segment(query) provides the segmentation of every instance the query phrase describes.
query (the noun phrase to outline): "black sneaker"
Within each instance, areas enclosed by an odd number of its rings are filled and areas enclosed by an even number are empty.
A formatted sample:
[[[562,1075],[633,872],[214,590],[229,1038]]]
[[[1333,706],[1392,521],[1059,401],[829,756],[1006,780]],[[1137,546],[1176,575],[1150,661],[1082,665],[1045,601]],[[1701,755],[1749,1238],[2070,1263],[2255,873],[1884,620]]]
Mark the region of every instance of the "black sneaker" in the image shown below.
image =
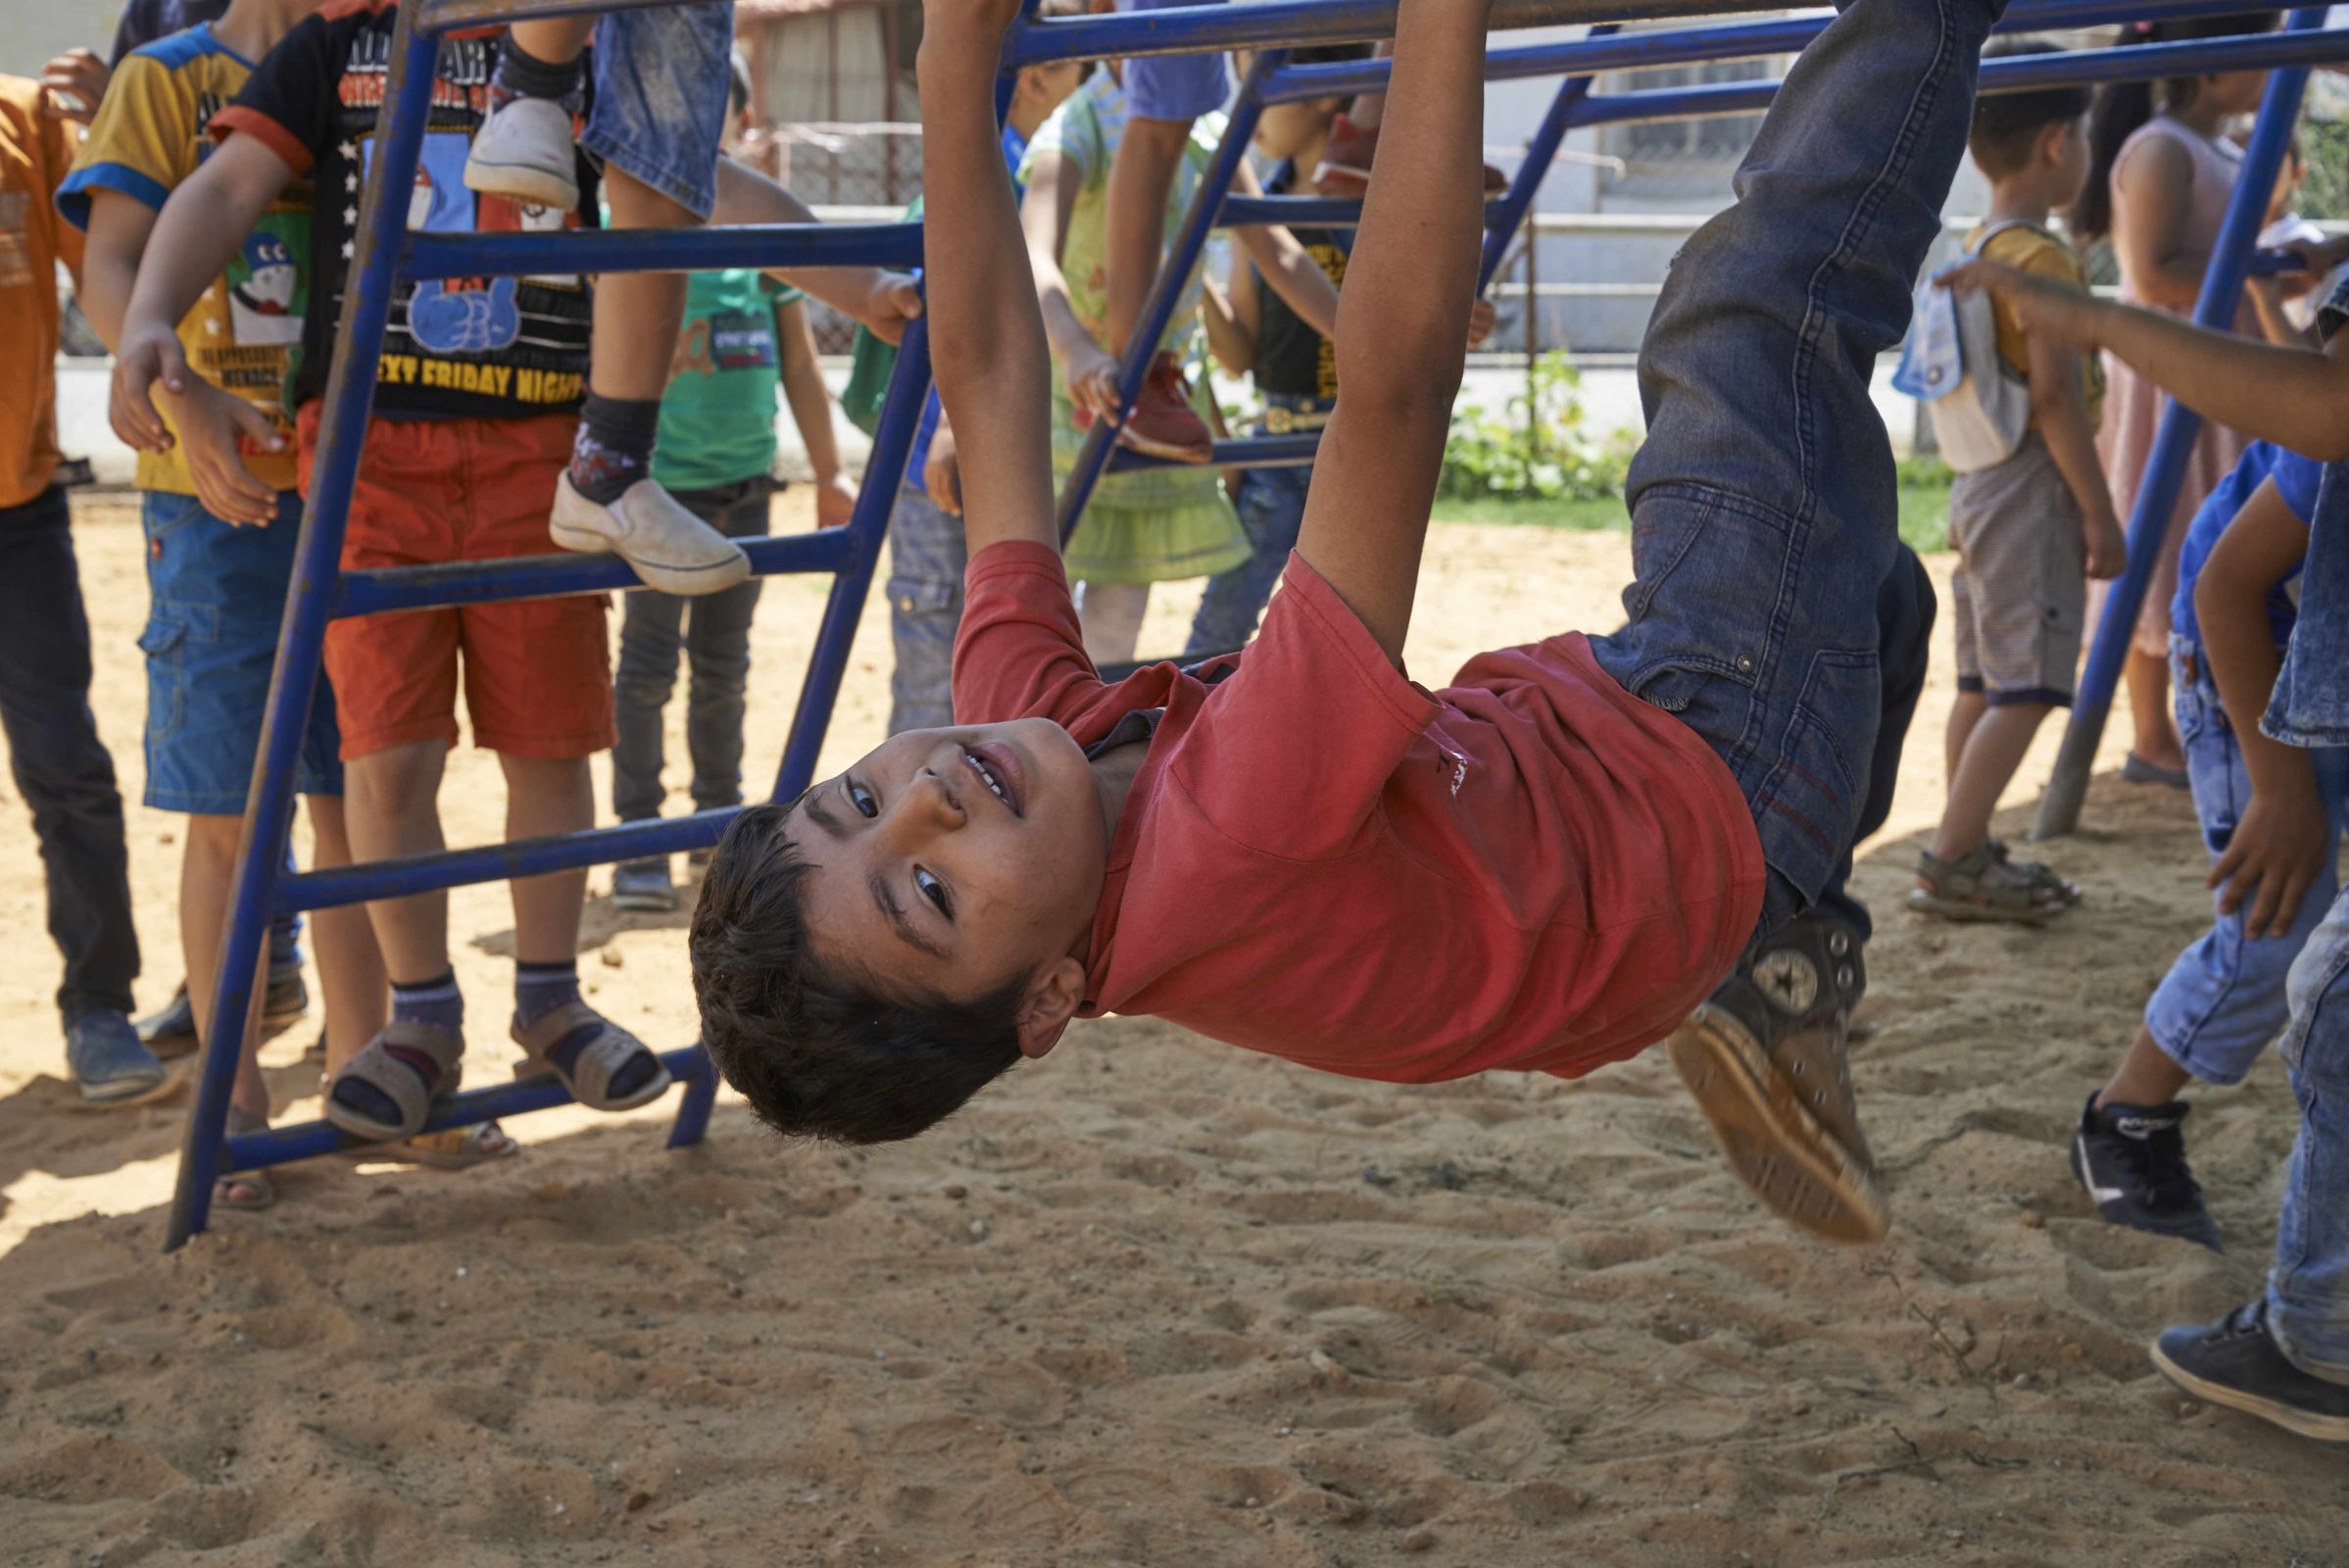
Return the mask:
[[[274,1022],[304,1016],[309,1010],[310,1001],[303,969],[297,957],[289,963],[272,962],[269,967],[264,1007],[265,1020]]]
[[[2251,1414],[2308,1438],[2322,1442],[2349,1443],[2349,1386],[2318,1378],[2289,1362],[2267,1328],[2265,1298],[2241,1306],[2214,1325],[2178,1325],[2164,1331],[2151,1347],[2151,1357],[2162,1374],[2184,1392],[2210,1402]]]
[[[2223,1252],[2221,1234],[2209,1213],[2185,1156],[2180,1125],[2191,1107],[2180,1102],[2158,1106],[2097,1105],[2091,1094],[2072,1143],[2071,1167],[2106,1221],[2201,1245]]]
[[[135,1020],[134,1027],[140,1041],[160,1059],[171,1059],[192,1054],[199,1046],[192,1007],[184,981],[164,1007]],[[265,1021],[279,1022],[304,1016],[309,1008],[309,998],[303,970],[298,960],[289,964],[271,963],[264,1004]]]

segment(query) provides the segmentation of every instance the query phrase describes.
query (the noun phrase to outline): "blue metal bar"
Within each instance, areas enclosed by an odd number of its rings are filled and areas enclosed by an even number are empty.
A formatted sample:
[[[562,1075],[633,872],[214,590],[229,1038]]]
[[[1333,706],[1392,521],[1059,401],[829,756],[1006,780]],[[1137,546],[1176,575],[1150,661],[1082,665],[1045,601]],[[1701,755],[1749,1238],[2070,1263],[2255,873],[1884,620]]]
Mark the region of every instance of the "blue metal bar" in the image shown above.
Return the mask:
[[[435,1102],[422,1131],[435,1132],[571,1103],[571,1095],[553,1076],[540,1076],[457,1094]],[[344,1151],[364,1151],[376,1146],[319,1120],[225,1139],[223,1169],[258,1170]],[[707,1054],[697,1046],[658,1054],[672,1075],[690,1087],[708,1077]]]
[[[1477,292],[1481,296],[1495,276],[1511,240],[1530,209],[1564,138],[1577,122],[1595,77],[1586,73],[1562,80],[1550,108],[1529,143],[1517,173],[1501,200],[1488,205],[1485,215],[1486,234],[1480,261]],[[1593,38],[1602,44],[1612,41],[1613,26],[1594,29]]]
[[[435,44],[403,14],[394,32],[385,89],[385,111],[361,203],[364,213],[353,244],[358,257],[338,329],[319,440],[247,806],[212,1020],[187,1123],[166,1241],[169,1251],[205,1227],[258,964],[290,831],[296,764],[318,681],[321,650],[396,279],[397,238],[404,230],[435,76]]]
[[[2349,59],[2349,28],[2293,28],[2278,32],[1988,60],[1982,67],[1979,91],[1990,93],[2059,85],[2236,71],[2277,69]],[[1592,95],[1576,119],[1579,126],[1759,113],[1767,108],[1780,83],[1765,80]]]
[[[695,271],[728,268],[786,269],[869,266],[909,270],[922,264],[922,228],[918,222],[719,225],[674,229],[612,229],[554,232],[412,232],[404,237],[401,275],[409,281],[457,277],[593,274],[633,271]]]
[[[1833,16],[1823,13],[1759,23],[1600,35],[1493,49],[1487,54],[1487,80],[1595,74],[1796,53],[1816,37]],[[2047,0],[2013,5],[2001,20],[1996,31],[2019,32],[2083,28],[2141,20],[2237,14],[2264,9],[2234,0]],[[1267,82],[1263,96],[1270,103],[1383,91],[1391,77],[1392,61],[1383,59],[1297,64],[1283,69]]]
[[[339,619],[395,611],[639,589],[643,584],[632,568],[617,557],[553,554],[475,562],[453,562],[416,566],[343,572],[333,612]],[[846,527],[739,541],[757,575],[841,571],[856,559],[857,544]]]
[[[740,808],[730,807],[680,816],[642,820],[543,837],[439,851],[290,875],[283,878],[271,906],[272,913],[318,909],[710,848]]]
[[[1218,468],[1246,468],[1310,466],[1317,450],[1320,432],[1310,432],[1217,440],[1213,445],[1213,455],[1206,466]],[[1196,466],[1120,448],[1113,452],[1108,462],[1108,472],[1119,472]]]
[[[2076,828],[2094,760],[2136,623],[2203,420],[2185,405],[2168,398],[2128,524],[2128,566],[2108,592],[2057,759],[2032,830],[2035,840],[2064,835]],[[2198,325],[2227,331],[2236,321],[2249,264],[2304,96],[2308,71],[2303,68],[2278,71],[2270,78],[2204,277],[2193,318]],[[2292,13],[2285,36],[2320,36],[2327,11],[2320,6]]]
[[[1119,406],[1130,413],[1192,272],[1197,266],[1246,154],[1262,110],[1256,94],[1263,80],[1286,61],[1286,52],[1275,47],[1253,55],[1211,167],[1200,177],[1191,203],[1135,323],[1118,380]],[[1058,535],[1065,545],[1077,527],[1095,486],[1103,471],[1116,432],[1107,422],[1096,420],[1060,492],[1057,519]],[[1282,0],[1268,0],[1263,4],[1236,7],[1240,10],[1278,10]],[[1137,14],[1144,17],[1176,15],[1173,11]]]

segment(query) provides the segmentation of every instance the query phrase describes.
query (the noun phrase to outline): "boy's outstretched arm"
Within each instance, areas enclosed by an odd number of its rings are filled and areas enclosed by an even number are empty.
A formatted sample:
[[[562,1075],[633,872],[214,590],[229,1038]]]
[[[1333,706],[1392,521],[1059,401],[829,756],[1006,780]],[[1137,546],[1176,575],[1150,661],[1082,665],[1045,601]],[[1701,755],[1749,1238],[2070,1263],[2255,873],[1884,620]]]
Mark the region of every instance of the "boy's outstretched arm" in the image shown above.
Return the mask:
[[[1462,368],[1480,251],[1485,34],[1491,0],[1402,0],[1377,176],[1372,180],[1341,298],[1336,348],[1341,398],[1322,438],[1297,545],[1298,552],[1346,602],[1389,657],[1398,662],[1411,614],[1424,539]]]
[[[1018,13],[1018,0],[927,0],[917,70],[923,122],[926,274],[933,375],[955,437],[968,550],[974,556],[998,541],[1031,541],[1057,549],[1050,460],[1048,390],[1052,371],[1030,266],[994,116],[994,82],[1003,32]]]

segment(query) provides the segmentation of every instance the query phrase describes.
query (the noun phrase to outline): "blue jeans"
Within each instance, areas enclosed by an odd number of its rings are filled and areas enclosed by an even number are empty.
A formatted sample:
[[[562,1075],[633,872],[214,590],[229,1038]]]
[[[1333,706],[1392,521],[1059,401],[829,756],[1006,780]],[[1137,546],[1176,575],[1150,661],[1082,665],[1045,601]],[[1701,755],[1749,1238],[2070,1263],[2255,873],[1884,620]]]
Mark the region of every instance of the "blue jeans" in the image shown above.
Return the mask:
[[[687,598],[645,590],[626,595],[614,687],[615,742],[612,751],[613,811],[623,822],[657,817],[662,805],[663,710],[674,689],[681,650],[691,670],[685,729],[692,771],[691,797],[698,811],[741,805],[741,780],[750,633],[763,579],[754,577],[714,594]],[[766,535],[773,482],[761,476],[733,486],[675,492],[677,500],[731,538]]]
[[[2291,929],[2283,936],[2246,942],[2241,916],[2214,910],[2213,928],[2180,954],[2145,1007],[2145,1025],[2160,1049],[2194,1079],[2213,1084],[2236,1084],[2288,1021],[2287,974],[2321,924],[2337,889],[2337,839],[2349,819],[2349,750],[2326,748],[2308,753],[2330,826],[2327,850]],[[2242,755],[2198,644],[2175,634],[2171,640],[2176,714],[2205,843],[2214,859],[2225,851],[2253,792]]]
[[[30,811],[46,876],[47,927],[66,963],[57,1004],[68,1021],[98,1008],[128,1012],[141,960],[128,890],[123,808],[110,756],[101,741],[88,701],[92,677],[91,643],[73,550],[66,491],[54,486],[29,502],[0,510],[0,719],[17,787]]]
[[[275,519],[267,527],[236,526],[212,515],[195,497],[160,492],[141,493],[151,612],[139,639],[148,676],[145,805],[164,810],[223,816],[242,815],[261,736],[303,513],[299,493],[280,492]],[[303,795],[341,796],[343,785],[332,689],[321,678],[296,760],[295,787]]]
[[[1599,663],[1631,693],[1680,717],[1718,751],[1749,804],[1770,876],[1757,936],[1765,936],[1835,888],[1884,780],[1878,777],[1885,729],[1898,727],[1887,631],[1916,618],[1913,564],[1898,542],[1894,460],[1869,392],[1874,365],[1905,332],[1913,290],[1969,132],[1981,46],[2000,7],[1991,0],[1854,0],[1796,60],[1734,183],[1739,200],[1697,231],[1675,259],[1641,348],[1640,382],[1649,434],[1630,471],[1635,583],[1624,592],[1629,624],[1592,645]]]
[[[599,19],[591,58],[596,87],[581,144],[598,161],[613,166],[707,220],[713,209],[715,173],[731,81],[733,6],[720,3],[699,3],[612,12]]]
[[[2282,1351],[2305,1371],[2331,1381],[2349,1383],[2349,894],[2336,900],[2289,971],[2287,986],[2291,1022],[2279,1048],[2288,1068],[2301,1114],[2301,1126],[2287,1165],[2276,1250],[2267,1285],[2270,1330]]]
[[[1242,648],[1253,635],[1262,612],[1297,541],[1312,470],[1307,466],[1243,469],[1233,503],[1253,552],[1248,560],[1209,579],[1194,621],[1184,658],[1190,660]]]
[[[1222,107],[1231,87],[1225,54],[1218,52],[1199,54],[1137,57],[1124,62],[1123,84],[1131,117],[1172,122],[1192,121]],[[1142,12],[1201,2],[1198,0],[1116,0],[1120,12]]]
[[[889,733],[952,725],[952,656],[961,610],[967,548],[961,520],[942,513],[922,488],[910,483],[902,486],[889,525],[891,570],[888,581],[894,660]]]

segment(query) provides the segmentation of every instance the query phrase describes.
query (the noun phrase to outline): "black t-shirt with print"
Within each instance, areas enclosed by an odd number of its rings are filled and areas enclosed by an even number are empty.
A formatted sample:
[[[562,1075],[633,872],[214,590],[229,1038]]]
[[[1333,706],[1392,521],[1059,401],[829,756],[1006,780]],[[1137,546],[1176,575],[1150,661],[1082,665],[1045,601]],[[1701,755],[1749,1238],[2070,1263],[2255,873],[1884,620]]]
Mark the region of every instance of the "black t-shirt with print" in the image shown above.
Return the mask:
[[[338,0],[292,28],[262,63],[233,103],[213,117],[213,135],[254,134],[316,182],[310,303],[291,399],[297,407],[323,394],[358,224],[361,194],[373,147],[396,13],[392,0]],[[584,276],[434,279],[401,286],[393,299],[375,394],[375,413],[396,416],[520,417],[576,409],[588,370],[591,296]],[[596,225],[597,198],[593,169],[579,156],[580,210],[563,214],[467,190],[462,177],[472,135],[484,119],[497,43],[491,37],[447,37],[439,45],[436,91],[409,210],[410,229],[448,232],[543,230]]]
[[[1337,396],[1335,347],[1268,286],[1259,286],[1259,333],[1250,372],[1258,392],[1326,400]],[[1351,248],[1351,234],[1343,231],[1292,225],[1293,235],[1336,286],[1342,286]],[[1297,181],[1294,162],[1284,162],[1265,184],[1268,194],[1289,195]]]

